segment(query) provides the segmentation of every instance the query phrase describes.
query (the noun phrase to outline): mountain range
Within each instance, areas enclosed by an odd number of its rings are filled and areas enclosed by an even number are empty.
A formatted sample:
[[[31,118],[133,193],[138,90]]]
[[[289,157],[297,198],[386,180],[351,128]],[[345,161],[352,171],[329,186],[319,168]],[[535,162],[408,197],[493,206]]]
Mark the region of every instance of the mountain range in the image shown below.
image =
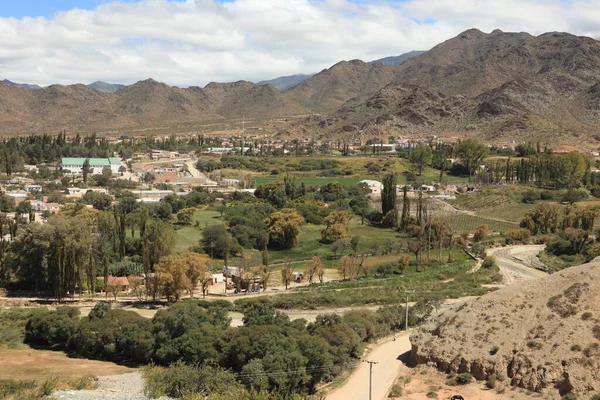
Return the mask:
[[[125,87],[109,86],[104,93],[84,85],[52,86],[31,90],[9,83],[0,83],[0,129],[7,133],[41,132],[62,129],[87,131],[154,128],[192,122],[239,119],[243,116],[265,120],[276,117],[312,115],[295,121],[294,126],[321,136],[341,135],[345,137],[390,134],[436,134],[446,131],[476,135],[488,140],[539,140],[550,143],[570,143],[577,137],[583,143],[594,145],[600,138],[600,43],[592,38],[554,32],[535,36],[525,33],[506,33],[498,30],[488,33],[470,29],[426,51],[395,60],[383,59],[368,63],[359,60],[343,61],[281,91],[270,84],[245,82],[211,83],[204,87],[176,88],[150,79]]]

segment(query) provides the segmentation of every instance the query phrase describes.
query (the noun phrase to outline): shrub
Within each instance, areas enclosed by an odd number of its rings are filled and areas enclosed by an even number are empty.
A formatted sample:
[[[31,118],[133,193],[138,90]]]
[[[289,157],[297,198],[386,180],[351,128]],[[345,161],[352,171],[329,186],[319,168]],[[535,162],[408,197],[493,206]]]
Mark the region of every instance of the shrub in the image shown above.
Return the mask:
[[[490,375],[486,381],[486,387],[489,389],[493,389],[496,387],[497,383],[497,379],[496,375]]]
[[[145,384],[145,392],[149,397],[154,398],[165,396],[177,398],[188,396],[193,394],[207,396],[211,394],[225,393],[240,388],[240,384],[237,382],[233,373],[222,369],[208,366],[203,368],[196,368],[179,362],[167,368],[155,367],[148,368],[144,370]]]
[[[497,266],[494,257],[490,256],[485,258],[482,264],[482,268],[489,269],[487,268],[492,268]]]
[[[481,224],[475,229],[473,237],[473,242],[477,243],[488,238],[488,225],[486,224]]]
[[[588,320],[594,315],[590,312],[584,312],[581,317],[582,320]]]
[[[499,350],[499,346],[493,346],[490,351],[489,354],[492,355],[496,355]]]
[[[65,347],[69,339],[77,328],[79,320],[79,310],[72,307],[59,307],[56,311],[48,312],[32,316],[28,321],[25,328],[25,337],[24,341],[27,343],[53,347]]]
[[[397,383],[395,383],[391,388],[388,394],[388,398],[394,398],[401,397],[403,393],[403,390],[401,385]]]
[[[453,386],[461,385],[465,385],[471,382],[473,378],[473,376],[469,373],[462,373],[450,378],[447,382],[448,385]]]
[[[438,396],[437,392],[433,391],[429,391],[426,395],[427,398],[438,398]]]
[[[572,393],[569,393],[561,397],[561,400],[576,400],[577,398],[576,394]]]
[[[507,233],[507,241],[511,242],[523,242],[530,238],[531,234],[531,233],[528,229],[524,228],[517,228],[519,229],[512,230]]]

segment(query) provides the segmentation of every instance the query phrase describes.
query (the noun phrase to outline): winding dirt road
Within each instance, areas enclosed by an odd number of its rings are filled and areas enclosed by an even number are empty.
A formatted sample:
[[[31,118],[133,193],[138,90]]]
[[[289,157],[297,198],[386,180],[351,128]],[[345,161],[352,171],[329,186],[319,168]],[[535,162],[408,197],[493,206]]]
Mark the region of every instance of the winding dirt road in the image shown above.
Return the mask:
[[[373,385],[372,400],[384,400],[394,381],[402,364],[398,357],[412,349],[409,339],[410,332],[399,335],[396,341],[385,340],[371,351],[365,358],[377,362],[373,367]],[[540,263],[536,256],[544,247],[542,244],[532,246],[513,246],[488,250],[488,255],[494,256],[504,278],[504,284],[508,286],[520,281],[539,278],[548,275],[544,272],[533,268]],[[364,400],[369,399],[369,364],[363,363],[353,373],[344,385],[327,395],[326,400]]]
[[[521,246],[513,246],[488,250],[487,254],[494,257],[499,267],[504,279],[504,284],[508,286],[520,281],[540,278],[547,275],[545,272],[535,269],[536,265],[541,265],[540,261],[536,257],[539,252],[543,250],[544,245],[523,245]]]

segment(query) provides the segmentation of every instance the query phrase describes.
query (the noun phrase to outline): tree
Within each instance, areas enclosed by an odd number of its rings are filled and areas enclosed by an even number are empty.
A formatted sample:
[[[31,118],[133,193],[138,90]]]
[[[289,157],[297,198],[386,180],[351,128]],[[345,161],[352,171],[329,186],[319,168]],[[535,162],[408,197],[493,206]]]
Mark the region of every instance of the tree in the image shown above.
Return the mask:
[[[321,272],[324,268],[323,264],[320,257],[316,256],[313,256],[311,260],[306,266],[305,274],[307,277],[310,284],[312,284],[315,277],[316,276],[318,277]]]
[[[346,238],[350,236],[350,218],[349,214],[345,211],[334,211],[326,217],[324,221],[327,227],[321,232],[322,237],[322,241],[326,243],[331,243],[336,241],[340,239]]]
[[[175,255],[163,257],[158,264],[155,265],[155,272],[162,292],[168,299],[177,301],[180,299],[182,291],[186,290],[190,293],[190,297],[193,297],[193,292],[199,280],[204,280],[208,274],[208,260],[206,256],[195,253],[187,252],[179,255]]]
[[[89,157],[88,159],[87,157],[84,161],[82,168],[82,172],[83,178],[84,183],[87,183],[88,176],[93,170],[93,169],[90,165]]]
[[[397,265],[400,273],[403,274],[406,268],[408,267],[409,263],[409,258],[407,254],[401,254],[397,262]]]
[[[383,180],[383,189],[381,195],[382,209],[382,213],[385,217],[390,211],[396,211],[396,192],[397,178],[396,174],[388,174]]]
[[[302,216],[295,210],[290,208],[285,208],[281,210],[273,213],[266,218],[266,222],[270,236],[270,242],[278,244],[281,249],[292,249],[297,243],[297,238],[300,231],[300,227],[304,220]]]
[[[201,233],[202,237],[200,241],[200,244],[204,251],[212,258],[219,258],[223,259],[227,258],[232,251],[235,252],[239,249],[239,245],[229,232],[226,226],[221,224],[209,226],[204,228]]]
[[[183,208],[177,212],[177,220],[181,223],[186,225],[190,225],[192,223],[195,210],[194,208]]]
[[[424,144],[420,144],[413,148],[410,152],[409,156],[409,160],[412,164],[412,168],[416,171],[420,177],[425,166],[431,164],[432,160],[432,150],[430,146]]]
[[[355,276],[356,272],[355,263],[355,258],[348,256],[342,256],[339,260],[338,271],[343,280],[349,279]]]
[[[171,219],[172,212],[173,212],[171,204],[167,202],[161,201],[160,201],[154,210],[155,215],[162,220],[166,221]]]
[[[352,250],[354,256],[356,256],[357,255],[360,241],[360,236],[353,236],[350,240],[350,246]]]
[[[488,238],[488,225],[486,224],[482,224],[478,226],[477,226],[474,232],[473,238],[473,242],[477,243]]]
[[[286,285],[285,286],[286,291],[287,290],[289,285],[293,280],[293,270],[289,263],[286,263],[282,269],[281,272],[281,278],[282,284]]]
[[[469,172],[469,179],[475,173],[488,153],[488,149],[486,145],[475,139],[464,139],[459,142],[457,151],[460,159]]]
[[[444,239],[449,229],[449,221],[447,217],[443,217],[434,217],[431,221],[431,226],[435,232],[438,240],[438,261],[442,261],[442,251]]]

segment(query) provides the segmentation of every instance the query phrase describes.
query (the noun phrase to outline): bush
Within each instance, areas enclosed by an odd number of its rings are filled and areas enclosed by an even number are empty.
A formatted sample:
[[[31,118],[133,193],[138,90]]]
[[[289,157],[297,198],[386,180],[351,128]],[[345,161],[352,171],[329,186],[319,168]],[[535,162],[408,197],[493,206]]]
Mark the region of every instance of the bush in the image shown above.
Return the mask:
[[[391,388],[389,392],[387,397],[390,398],[394,398],[401,397],[403,393],[403,389],[401,385],[397,383],[395,383]]]
[[[492,268],[497,266],[494,257],[489,256],[485,258],[482,264],[482,268],[489,269],[487,268]]]
[[[464,385],[468,384],[472,381],[473,377],[470,373],[462,373],[450,378],[447,382],[447,384],[451,386]]]
[[[486,387],[489,389],[493,389],[495,388],[497,383],[497,379],[496,375],[490,375],[486,381]]]
[[[25,327],[25,337],[24,342],[37,345],[64,348],[71,337],[77,328],[80,314],[78,308],[68,307],[60,307],[55,311],[47,311],[41,314],[32,316],[28,321]]]
[[[179,362],[167,368],[155,367],[151,367],[144,370],[145,384],[145,392],[149,397],[154,398],[165,396],[180,398],[194,394],[203,396],[207,396],[211,394],[222,394],[237,389],[241,388],[233,373],[222,369],[208,366],[201,368],[197,368]]]
[[[507,237],[507,242],[511,243],[516,242],[523,242],[529,239],[531,235],[531,233],[528,229],[524,228],[520,228],[509,231],[506,235]]]

